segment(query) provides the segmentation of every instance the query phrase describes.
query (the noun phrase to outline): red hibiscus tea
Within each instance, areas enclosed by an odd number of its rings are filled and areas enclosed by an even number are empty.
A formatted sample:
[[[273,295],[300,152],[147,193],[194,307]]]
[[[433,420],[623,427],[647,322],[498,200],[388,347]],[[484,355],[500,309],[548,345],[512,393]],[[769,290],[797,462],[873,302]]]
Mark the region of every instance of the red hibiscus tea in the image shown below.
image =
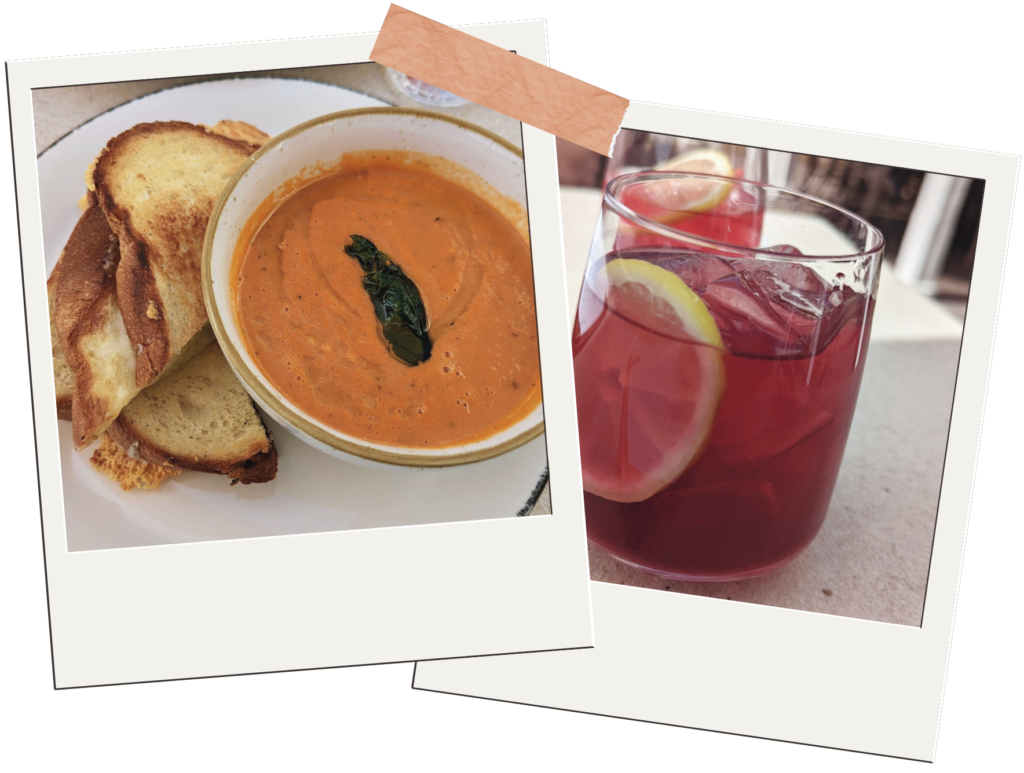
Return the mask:
[[[610,183],[601,233],[609,252],[593,252],[572,337],[588,536],[621,560],[662,576],[698,580],[738,579],[764,573],[791,560],[813,540],[825,517],[841,463],[865,362],[882,241],[879,233],[852,215],[782,190],[749,184],[751,198],[762,201],[767,223],[779,233],[787,218],[806,229],[806,219],[828,214],[814,249],[836,253],[828,258],[811,257],[792,244],[756,249],[717,243],[687,232],[673,244],[668,232],[632,212],[628,219],[608,204],[625,178]],[[741,226],[738,241],[752,238],[752,230]],[[844,233],[841,221],[830,210],[841,213],[851,225]]]

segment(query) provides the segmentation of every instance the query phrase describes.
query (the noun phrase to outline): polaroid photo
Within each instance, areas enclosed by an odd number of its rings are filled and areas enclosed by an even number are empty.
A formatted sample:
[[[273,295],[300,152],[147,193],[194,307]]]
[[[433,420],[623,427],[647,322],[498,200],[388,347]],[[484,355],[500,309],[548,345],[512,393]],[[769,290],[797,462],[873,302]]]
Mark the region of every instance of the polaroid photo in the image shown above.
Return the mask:
[[[921,760],[933,756],[1016,175],[1015,157],[632,103],[612,159],[605,161],[570,146],[559,148],[570,313],[596,636],[594,650],[418,664],[413,688]]]
[[[363,35],[8,63],[8,75],[55,688],[61,688],[593,646],[560,231],[554,137],[368,61],[376,35]],[[472,35],[546,63],[543,22],[473,26]]]

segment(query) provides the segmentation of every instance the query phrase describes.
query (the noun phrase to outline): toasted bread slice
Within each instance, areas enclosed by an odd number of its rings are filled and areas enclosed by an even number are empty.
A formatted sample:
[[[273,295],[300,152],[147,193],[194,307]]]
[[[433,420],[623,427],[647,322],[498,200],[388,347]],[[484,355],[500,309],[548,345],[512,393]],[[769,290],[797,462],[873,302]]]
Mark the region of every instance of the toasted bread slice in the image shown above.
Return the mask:
[[[100,206],[120,243],[120,261],[117,271],[117,298],[129,339],[136,352],[136,382],[140,388],[150,384],[208,321],[199,277],[205,230],[215,202],[229,179],[256,147],[248,142],[230,139],[199,126],[181,122],[161,122],[138,125],[112,139],[98,157],[93,172],[93,187]]]
[[[53,363],[56,399],[56,406],[58,419],[72,421],[72,407],[75,373],[66,360],[57,334],[56,315],[56,289],[59,279],[61,265],[59,261],[47,282],[47,287],[50,321],[51,350]]]
[[[59,276],[55,282],[53,305],[54,327],[61,351],[68,365],[75,373],[71,411],[75,447],[81,449],[95,441],[109,426],[124,408],[141,390],[135,378],[137,350],[131,344],[120,310],[116,290],[116,273],[119,257],[118,243],[99,207],[92,206],[83,213],[61,256]],[[165,369],[169,370],[200,351],[214,339],[209,326],[204,326]]]
[[[55,301],[55,315],[57,323],[57,334],[70,366],[77,370],[82,361],[74,342],[76,337],[86,332],[82,323],[89,317],[93,308],[112,297],[116,304],[115,274],[119,258],[118,240],[111,230],[103,213],[97,206],[90,206],[84,211],[65,246],[59,261],[60,275],[56,284]]]
[[[117,299],[115,275],[119,256],[118,243],[99,207],[91,206],[83,213],[70,238],[61,257],[59,277],[55,286],[54,315],[57,338],[68,366],[75,372],[72,407],[73,436],[76,448],[82,448],[93,442],[109,425],[139,391],[135,379],[136,353],[130,341],[121,316]]]
[[[191,470],[224,474],[244,483],[266,482],[277,476],[277,452],[271,435],[265,427],[250,398],[231,370],[218,345],[214,342],[184,364],[176,368],[139,394],[121,413],[108,432],[131,456],[154,464],[169,465]]]
[[[90,458],[91,464],[120,485],[123,490],[129,491],[135,488],[156,489],[163,480],[180,474],[182,470],[171,466],[155,465],[131,458],[106,434],[102,434],[100,446]],[[51,346],[55,379],[57,419],[72,421],[72,407],[76,374],[66,360],[57,333],[56,310],[56,289],[60,278],[64,255],[62,252],[61,258],[53,270],[47,284],[50,318]]]

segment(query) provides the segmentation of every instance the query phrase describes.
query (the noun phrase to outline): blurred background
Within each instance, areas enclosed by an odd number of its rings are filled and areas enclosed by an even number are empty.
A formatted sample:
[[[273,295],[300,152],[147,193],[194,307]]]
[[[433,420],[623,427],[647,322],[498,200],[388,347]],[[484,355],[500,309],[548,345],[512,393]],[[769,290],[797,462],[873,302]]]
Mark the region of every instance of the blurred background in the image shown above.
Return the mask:
[[[885,259],[899,280],[920,295],[934,299],[961,322],[965,316],[984,191],[984,181],[831,158],[735,146],[623,129],[616,143],[614,158],[610,159],[559,138],[557,144],[560,186],[600,190],[609,179],[625,172],[654,168],[689,146],[709,145],[721,150],[736,161],[737,175],[810,194],[857,213],[881,230],[886,240]]]

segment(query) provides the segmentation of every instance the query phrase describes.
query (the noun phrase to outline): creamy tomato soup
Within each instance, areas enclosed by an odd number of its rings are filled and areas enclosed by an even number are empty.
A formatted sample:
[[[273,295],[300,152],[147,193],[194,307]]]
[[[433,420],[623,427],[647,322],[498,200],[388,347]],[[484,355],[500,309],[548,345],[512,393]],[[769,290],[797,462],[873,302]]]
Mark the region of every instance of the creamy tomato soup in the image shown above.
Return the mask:
[[[529,414],[540,402],[540,376],[531,259],[528,244],[506,217],[476,194],[435,174],[438,158],[380,151],[347,158],[339,170],[303,185],[295,181],[292,193],[268,214],[253,236],[241,238],[233,266],[236,317],[247,348],[263,373],[294,406],[332,428],[361,439],[402,447],[435,448],[482,440]],[[415,284],[427,314],[431,356],[414,367],[403,362],[390,349],[363,279],[367,272],[344,250],[355,234],[371,241]]]

